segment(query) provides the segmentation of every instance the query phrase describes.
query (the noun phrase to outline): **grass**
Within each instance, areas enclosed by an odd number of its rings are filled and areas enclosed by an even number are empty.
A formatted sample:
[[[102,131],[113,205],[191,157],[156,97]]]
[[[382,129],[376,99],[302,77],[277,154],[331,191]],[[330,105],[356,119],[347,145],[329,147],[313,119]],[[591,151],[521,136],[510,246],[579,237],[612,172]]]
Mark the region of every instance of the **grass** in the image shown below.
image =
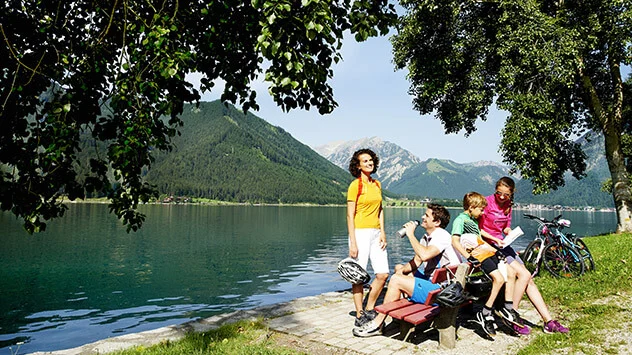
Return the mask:
[[[621,343],[605,344],[603,333],[618,333],[616,325],[629,320],[629,315],[619,302],[606,302],[623,294],[626,306],[632,296],[632,234],[611,234],[584,239],[595,260],[596,268],[579,278],[569,279],[559,279],[551,277],[544,269],[535,280],[552,313],[558,316],[572,331],[568,334],[544,334],[538,331],[529,344],[518,351],[517,355],[547,354],[567,353],[602,354],[616,354]],[[191,333],[180,341],[166,342],[150,347],[138,347],[115,353],[119,355],[217,354],[296,354],[300,352],[281,346],[270,339],[271,331],[261,322],[242,322],[226,325],[215,330],[202,333]]]
[[[164,341],[157,345],[146,347],[139,346],[112,354],[119,355],[173,355],[190,354],[194,355],[213,354],[248,354],[271,355],[280,355],[301,354],[298,352],[278,345],[273,341],[268,340],[271,334],[268,328],[262,322],[241,321],[226,325],[214,330],[200,333],[190,333],[180,341]]]
[[[569,353],[617,353],[616,344],[605,344],[602,336],[622,321],[628,321],[629,316],[619,302],[603,302],[621,295],[626,295],[626,306],[632,294],[632,234],[611,234],[584,239],[595,260],[595,270],[588,272],[579,278],[563,280],[551,277],[545,270],[536,280],[538,287],[552,312],[564,318],[571,331],[568,335],[558,334],[551,335],[541,334],[534,338],[529,345],[520,350],[517,354],[524,355],[550,353],[559,353],[560,349],[565,349]]]

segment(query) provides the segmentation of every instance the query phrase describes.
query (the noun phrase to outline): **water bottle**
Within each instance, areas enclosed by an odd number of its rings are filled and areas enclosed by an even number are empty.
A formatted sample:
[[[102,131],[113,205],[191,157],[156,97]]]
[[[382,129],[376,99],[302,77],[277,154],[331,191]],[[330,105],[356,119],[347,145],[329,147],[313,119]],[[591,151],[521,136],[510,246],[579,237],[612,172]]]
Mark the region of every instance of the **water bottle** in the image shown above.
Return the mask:
[[[403,227],[395,233],[395,236],[402,238],[406,236],[406,229],[407,228]],[[416,226],[419,226],[420,222],[419,220],[414,220],[411,222],[415,223]]]

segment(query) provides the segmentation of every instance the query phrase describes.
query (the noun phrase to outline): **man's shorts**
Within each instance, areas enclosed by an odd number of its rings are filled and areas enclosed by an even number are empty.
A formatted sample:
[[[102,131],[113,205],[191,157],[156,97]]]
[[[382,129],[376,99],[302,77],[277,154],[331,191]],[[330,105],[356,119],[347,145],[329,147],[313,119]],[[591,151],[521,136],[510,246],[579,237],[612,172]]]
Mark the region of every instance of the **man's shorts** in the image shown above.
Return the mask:
[[[432,291],[440,288],[440,284],[434,284],[429,280],[421,278],[414,277],[415,283],[412,296],[410,298],[411,301],[418,303],[425,303],[428,295]]]

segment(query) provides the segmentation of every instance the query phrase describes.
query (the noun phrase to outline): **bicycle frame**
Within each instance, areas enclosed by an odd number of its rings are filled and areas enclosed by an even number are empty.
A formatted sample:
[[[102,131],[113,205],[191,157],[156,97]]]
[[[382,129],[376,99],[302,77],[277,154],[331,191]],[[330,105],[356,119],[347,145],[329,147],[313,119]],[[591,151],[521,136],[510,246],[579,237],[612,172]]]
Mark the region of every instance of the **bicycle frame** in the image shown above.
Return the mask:
[[[557,276],[573,276],[578,267],[580,276],[585,270],[584,256],[577,251],[576,243],[561,231],[566,227],[559,222],[561,214],[550,221],[534,215],[524,214],[524,216],[530,219],[534,219],[538,224],[538,231],[535,239],[529,245],[525,251],[525,262],[535,265],[532,277],[536,276],[539,272],[546,249],[549,254],[546,264],[546,269]],[[531,252],[536,247],[539,248],[534,260]],[[562,269],[557,270],[558,266]]]

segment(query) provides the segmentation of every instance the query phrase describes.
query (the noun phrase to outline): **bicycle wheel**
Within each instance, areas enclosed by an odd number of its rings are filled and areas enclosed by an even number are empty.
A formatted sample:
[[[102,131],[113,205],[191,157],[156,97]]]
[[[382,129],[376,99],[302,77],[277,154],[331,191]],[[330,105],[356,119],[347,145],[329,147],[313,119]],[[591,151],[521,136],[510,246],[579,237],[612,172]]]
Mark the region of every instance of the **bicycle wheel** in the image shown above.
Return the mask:
[[[590,271],[595,270],[595,264],[592,256],[588,248],[584,242],[581,238],[578,237],[573,239],[574,244],[575,247],[579,252],[583,259],[585,265],[586,271]]]
[[[539,273],[539,265],[540,261],[538,259],[537,261],[538,255],[542,244],[540,239],[535,239],[529,244],[521,256],[525,266],[534,277]]]
[[[553,275],[557,277],[572,277],[581,276],[585,270],[585,265],[580,253],[575,247],[566,244],[554,243],[546,246],[543,252],[543,263],[547,270]]]

